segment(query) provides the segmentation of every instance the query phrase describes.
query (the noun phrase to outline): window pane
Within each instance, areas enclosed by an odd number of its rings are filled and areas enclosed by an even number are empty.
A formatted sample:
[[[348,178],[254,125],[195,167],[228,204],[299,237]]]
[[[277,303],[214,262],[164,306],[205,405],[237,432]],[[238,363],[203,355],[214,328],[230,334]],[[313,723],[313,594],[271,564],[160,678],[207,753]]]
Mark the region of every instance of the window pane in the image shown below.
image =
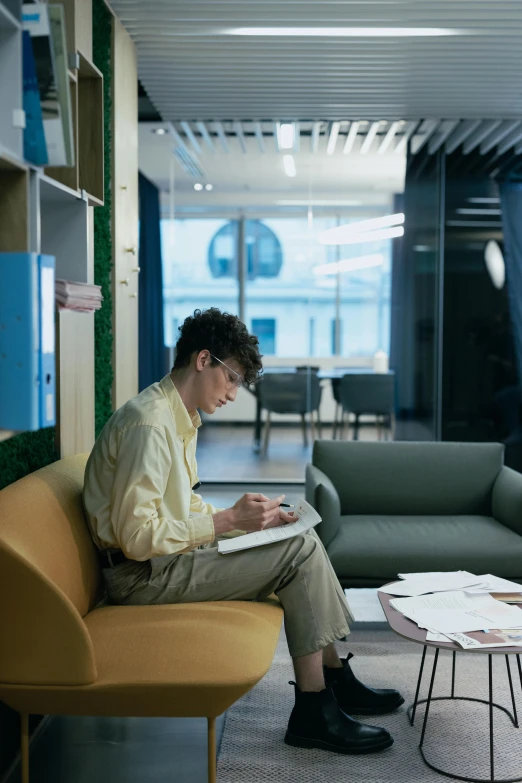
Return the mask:
[[[237,249],[237,223],[218,219],[189,219],[172,221],[164,218],[161,223],[163,270],[165,342],[170,346],[175,345],[178,336],[177,328],[197,307],[202,309],[214,306],[233,314],[238,314]]]
[[[332,248],[318,243],[316,237],[318,232],[336,225],[335,218],[317,218],[310,227],[306,218],[272,218],[261,220],[246,220],[245,237],[247,249],[248,271],[246,286],[246,320],[255,333],[254,324],[270,321],[273,325],[273,350],[261,351],[266,355],[285,357],[331,356],[331,320],[334,314],[335,302],[335,287],[330,280],[318,280],[313,270],[317,265],[327,263],[330,259]]]

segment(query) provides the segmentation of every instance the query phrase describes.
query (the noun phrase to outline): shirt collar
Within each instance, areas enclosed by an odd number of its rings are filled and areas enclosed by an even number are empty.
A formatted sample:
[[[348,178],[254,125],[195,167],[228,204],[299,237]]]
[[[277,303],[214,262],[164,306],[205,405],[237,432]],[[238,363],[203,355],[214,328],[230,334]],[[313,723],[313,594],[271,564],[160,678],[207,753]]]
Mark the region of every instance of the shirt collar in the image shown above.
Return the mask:
[[[190,412],[186,408],[173,382],[170,373],[160,381],[160,387],[167,399],[175,422],[178,433],[183,437],[192,431],[193,432],[202,425],[201,419],[196,409]]]

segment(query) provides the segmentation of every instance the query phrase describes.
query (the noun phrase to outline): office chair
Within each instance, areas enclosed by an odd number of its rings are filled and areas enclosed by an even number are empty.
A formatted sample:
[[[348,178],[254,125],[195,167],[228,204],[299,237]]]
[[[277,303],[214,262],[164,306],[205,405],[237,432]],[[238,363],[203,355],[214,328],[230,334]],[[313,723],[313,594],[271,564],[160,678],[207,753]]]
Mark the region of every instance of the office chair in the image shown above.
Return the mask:
[[[386,427],[386,440],[390,432],[393,440],[395,421],[395,374],[358,373],[343,375],[338,385],[337,392],[342,409],[341,430],[341,438],[344,433],[344,423],[345,414],[353,414],[355,418],[353,440],[359,440],[359,417],[364,414],[373,414],[377,415],[378,437],[381,441],[382,427]]]
[[[309,413],[313,440],[316,440],[316,430],[313,413],[316,412],[317,422],[317,433],[321,438],[321,424],[319,414],[319,409],[322,389],[316,373],[302,372],[267,374],[257,383],[257,392],[262,408],[266,408],[267,414],[264,430],[262,456],[266,455],[268,447],[271,420],[270,413],[287,414],[291,413],[300,414],[302,423],[304,447],[308,446],[308,440],[306,414]]]

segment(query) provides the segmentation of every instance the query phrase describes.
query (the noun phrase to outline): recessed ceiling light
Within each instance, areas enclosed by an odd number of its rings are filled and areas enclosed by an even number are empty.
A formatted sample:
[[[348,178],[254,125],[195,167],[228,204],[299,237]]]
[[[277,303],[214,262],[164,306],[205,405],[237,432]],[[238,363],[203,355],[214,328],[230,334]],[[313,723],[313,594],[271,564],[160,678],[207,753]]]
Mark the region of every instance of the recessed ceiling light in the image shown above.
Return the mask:
[[[282,149],[292,149],[294,145],[295,134],[294,129],[294,125],[291,123],[282,123],[279,128],[279,144]]]
[[[208,191],[212,191],[213,187],[213,185],[209,183],[208,182],[205,186],[205,190]]]
[[[340,37],[434,37],[464,35],[469,34],[468,31],[448,28],[422,27],[282,27],[244,27],[224,29],[218,34],[225,35],[250,36],[307,36]]]
[[[164,135],[166,134],[166,130],[164,128],[160,127],[158,128],[152,129],[152,132],[158,135]]]
[[[203,185],[200,183],[195,183],[194,186],[194,190],[199,191],[203,190]]]

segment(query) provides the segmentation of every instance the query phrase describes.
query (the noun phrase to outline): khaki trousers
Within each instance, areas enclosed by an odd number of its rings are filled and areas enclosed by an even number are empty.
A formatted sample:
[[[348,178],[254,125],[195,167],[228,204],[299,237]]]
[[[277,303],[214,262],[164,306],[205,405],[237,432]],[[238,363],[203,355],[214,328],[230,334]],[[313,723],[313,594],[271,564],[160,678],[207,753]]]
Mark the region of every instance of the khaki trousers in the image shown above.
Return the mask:
[[[110,600],[117,604],[134,605],[170,604],[222,600],[245,600],[262,601],[275,592],[284,608],[285,629],[291,656],[295,658],[310,654],[347,635],[352,618],[343,592],[323,545],[314,530],[288,540],[224,555],[217,552],[217,540],[185,554],[161,557],[145,562],[126,562],[112,569],[103,569],[104,578]]]

